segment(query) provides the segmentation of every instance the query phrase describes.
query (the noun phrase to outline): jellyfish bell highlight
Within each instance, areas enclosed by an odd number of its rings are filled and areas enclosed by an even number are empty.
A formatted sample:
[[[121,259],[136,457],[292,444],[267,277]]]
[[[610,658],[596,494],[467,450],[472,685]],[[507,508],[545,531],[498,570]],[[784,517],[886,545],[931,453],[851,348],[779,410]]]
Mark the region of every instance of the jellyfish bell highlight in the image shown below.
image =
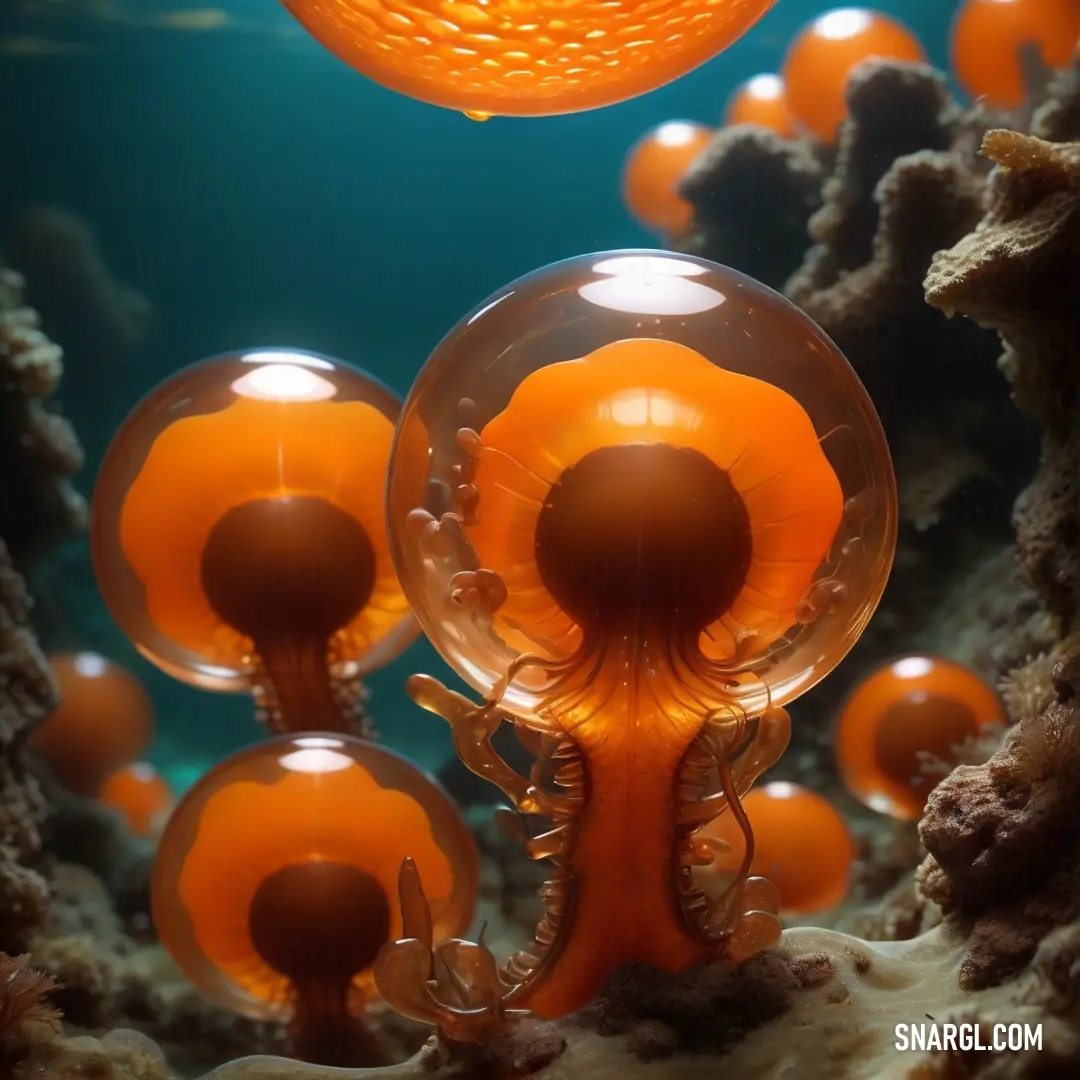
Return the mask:
[[[537,270],[490,297],[445,337],[422,370],[403,409],[390,464],[387,499],[391,549],[403,588],[428,636],[451,665],[479,691],[527,722],[548,723],[554,685],[568,689],[566,665],[579,666],[571,695],[585,693],[583,682],[598,680],[618,641],[640,632],[670,668],[670,688],[680,693],[704,679],[749,712],[791,701],[825,676],[856,641],[880,598],[890,568],[896,530],[895,487],[887,448],[874,408],[849,364],[815,324],[778,294],[732,270],[689,256],[643,251],[618,251],[576,258]],[[639,542],[652,554],[638,559]]]

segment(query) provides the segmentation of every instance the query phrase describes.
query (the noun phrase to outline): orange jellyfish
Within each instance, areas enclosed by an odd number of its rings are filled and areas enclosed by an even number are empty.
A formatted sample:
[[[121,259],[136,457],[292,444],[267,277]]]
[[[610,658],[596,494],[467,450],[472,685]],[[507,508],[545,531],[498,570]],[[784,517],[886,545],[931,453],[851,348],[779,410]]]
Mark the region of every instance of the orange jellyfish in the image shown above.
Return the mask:
[[[782,68],[788,106],[797,123],[826,143],[834,143],[837,129],[846,114],[846,89],[849,75],[859,65],[871,57],[910,62],[925,62],[926,56],[918,39],[900,22],[871,9],[853,7],[836,9],[820,15],[797,35],[789,46]]]
[[[383,945],[402,933],[397,878],[403,858],[418,866],[431,895],[432,932],[451,939],[471,922],[478,882],[478,855],[473,838],[454,804],[433,779],[394,752],[349,735],[320,734],[276,736],[234,755],[203,776],[181,800],[161,837],[152,882],[152,912],[160,939],[183,971],[201,991],[239,1014],[291,1023],[296,1057],[326,1065],[361,1065],[371,1053],[363,1028],[363,1004],[373,996],[372,964]]]
[[[89,797],[98,795],[102,782],[111,771],[137,758],[152,742],[154,730],[154,711],[150,697],[140,681],[122,666],[97,653],[88,651],[49,657],[60,692],[60,705],[36,727],[31,736],[31,744],[42,756],[57,779],[70,791]]]
[[[752,872],[763,876],[777,888],[780,910],[795,913],[819,912],[840,904],[847,892],[855,848],[844,819],[829,800],[809,789],[793,783],[777,781],[752,789],[743,800],[743,809],[753,831]],[[747,851],[743,832],[729,814],[722,814],[697,834],[700,841],[718,841],[712,871],[730,874],[738,872]]]
[[[92,505],[92,555],[98,583],[110,612],[142,654],[175,678],[210,689],[253,689],[266,719],[278,730],[346,730],[362,716],[359,677],[391,660],[413,639],[416,629],[390,563],[383,502],[385,471],[400,403],[390,390],[367,374],[338,361],[295,349],[231,353],[188,367],[168,378],[132,411],[112,441],[100,470]]]
[[[554,858],[554,875],[542,893],[546,910],[532,946],[507,964],[505,1005],[553,1018],[582,1006],[620,965],[640,961],[671,972],[719,955],[738,959],[775,942],[780,925],[768,908],[774,890],[739,876],[727,892],[707,897],[693,884],[694,832],[724,808],[745,826],[738,799],[785,748],[789,731],[785,705],[824,678],[858,638],[885,587],[895,541],[895,492],[890,459],[876,414],[859,381],[837,349],[803,313],[761,283],[705,260],[657,252],[621,251],[573,258],[511,283],[457,325],[430,357],[403,409],[388,479],[388,518],[396,567],[425,631],[446,659],[484,698],[480,706],[421,675],[409,680],[416,701],[449,720],[463,762],[498,785],[529,824],[521,833],[532,858]],[[492,984],[476,985],[474,958],[462,980],[475,983],[466,1007],[415,979],[426,945],[416,875],[403,874],[413,933],[384,953],[376,975],[390,1004],[466,1039],[477,1014],[492,1015]],[[504,721],[516,726],[539,757],[531,779],[518,776],[495,752],[490,739]]]
[[[390,0],[283,0],[285,6],[318,42],[354,69],[395,92],[482,118],[493,115],[538,116],[572,113],[622,102],[672,82],[726,49],[772,8],[776,0],[693,0],[676,7],[660,0],[636,0],[616,6],[607,4],[569,5],[559,0],[487,0],[481,3],[417,6]]]
[[[844,702],[836,722],[834,744],[839,773],[847,789],[869,808],[901,819],[918,820],[923,814],[927,797],[940,779],[957,763],[957,750],[970,738],[1007,723],[1007,715],[999,695],[967,666],[939,657],[910,654],[882,666],[858,684]]]
[[[125,765],[111,772],[102,783],[98,798],[101,803],[119,812],[132,832],[138,835],[148,837],[157,835],[164,826],[174,805],[173,793],[168,783],[151,764],[139,761]]]
[[[776,74],[765,73],[756,75],[739,86],[729,100],[724,117],[724,125],[752,124],[767,128],[784,138],[792,137],[795,133],[793,120],[787,104],[783,79]]]
[[[623,199],[630,213],[646,228],[664,235],[677,237],[689,229],[694,209],[678,192],[679,183],[690,166],[709,144],[715,133],[710,127],[687,121],[672,121],[660,125],[641,138],[630,150],[623,168],[622,181]]]
[[[974,98],[982,99],[993,107],[1018,111],[1024,104],[1029,92],[1027,67],[1064,68],[1069,64],[1080,37],[1080,7],[1075,0],[965,0],[954,18],[951,37],[952,66],[958,82]]]

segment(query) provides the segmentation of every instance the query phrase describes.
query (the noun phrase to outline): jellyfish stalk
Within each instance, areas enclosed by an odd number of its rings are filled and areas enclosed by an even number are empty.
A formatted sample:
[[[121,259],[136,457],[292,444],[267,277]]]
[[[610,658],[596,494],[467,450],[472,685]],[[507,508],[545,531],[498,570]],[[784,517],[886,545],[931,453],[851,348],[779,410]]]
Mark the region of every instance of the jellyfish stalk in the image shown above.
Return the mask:
[[[692,841],[694,833],[723,811],[731,811],[746,831],[748,852],[753,841],[737,800],[782,753],[789,739],[789,718],[782,708],[771,708],[750,723],[731,711],[708,717],[666,783],[648,784],[667,797],[627,805],[640,788],[600,809],[588,757],[572,739],[556,740],[528,779],[517,773],[497,754],[490,740],[507,716],[491,703],[479,706],[427,676],[413,676],[407,689],[418,704],[448,721],[467,768],[498,786],[527,822],[520,830],[530,859],[550,859],[556,871],[539,893],[545,912],[529,948],[511,956],[499,972],[507,1006],[554,1017],[588,1002],[605,976],[623,964],[641,959],[671,971],[698,961],[726,958],[735,963],[775,943],[780,934],[775,892],[764,879],[748,877],[749,863],[721,895],[710,897],[692,882],[690,870],[711,857]],[[419,1009],[401,966],[404,957],[418,955],[416,940],[399,942],[385,950],[375,971],[381,992],[399,1012],[437,1025],[458,1041],[480,1040],[492,1022],[491,1010],[462,1004],[458,994],[438,999],[439,986],[426,992]],[[457,973],[460,983],[471,988],[465,999],[490,996],[494,961],[478,964],[469,950],[469,973]],[[420,887],[414,868],[404,868],[400,888],[416,898]],[[570,912],[593,911],[604,927],[578,917],[568,935]],[[623,772],[630,763],[625,759],[599,767]],[[626,826],[627,812],[637,812],[641,827]],[[709,776],[720,776],[720,789],[709,791]],[[727,755],[737,749],[740,757],[729,767]],[[551,783],[537,782],[545,772]],[[652,836],[657,843],[642,851]],[[528,826],[542,820],[541,830]]]

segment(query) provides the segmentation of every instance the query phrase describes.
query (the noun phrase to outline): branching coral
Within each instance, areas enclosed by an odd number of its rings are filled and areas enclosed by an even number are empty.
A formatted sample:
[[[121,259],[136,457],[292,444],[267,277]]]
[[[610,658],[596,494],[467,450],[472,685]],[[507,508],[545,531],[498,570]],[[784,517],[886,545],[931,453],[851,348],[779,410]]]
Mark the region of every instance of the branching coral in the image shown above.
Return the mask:
[[[994,319],[950,320],[936,306],[969,311],[966,295],[985,310],[1000,307],[978,281],[958,299],[937,302],[932,271],[929,306],[924,299],[924,280],[936,252],[951,246],[972,253],[981,233],[964,239],[984,214],[983,194],[992,163],[976,153],[988,120],[979,110],[965,112],[950,98],[942,78],[927,67],[870,61],[853,74],[849,87],[849,112],[834,156],[748,128],[724,129],[684,180],[684,194],[695,204],[695,227],[684,243],[697,254],[773,274],[767,280],[780,287],[776,265],[796,265],[805,243],[790,222],[802,206],[813,245],[783,288],[836,341],[869,387],[888,435],[896,464],[901,522],[896,565],[882,605],[847,668],[854,675],[883,654],[921,645],[964,659],[991,682],[1053,646],[1060,631],[1040,614],[1045,599],[1011,568],[1012,538],[1007,519],[1017,493],[1029,481],[1038,459],[1038,428],[1009,401],[1009,384],[994,367],[999,345],[987,329]],[[1043,290],[1034,319],[1070,279],[1068,257],[1046,248],[1041,265],[1055,268],[1057,292],[1018,278],[1031,263],[1019,247],[1012,256],[984,248],[989,273],[1003,273],[1000,292],[1010,291],[1008,303],[1025,310],[1024,295]],[[1033,120],[1035,132],[1049,139],[1074,138],[1080,98],[1080,67],[1053,80]],[[839,681],[805,698],[795,730],[796,745],[814,759],[823,749],[812,740],[835,707]],[[1030,511],[1020,507],[1021,547],[1044,543],[1038,532],[1060,530],[1041,509],[1054,493],[1045,492]],[[1059,379],[1028,364],[1032,381],[1043,387],[1062,385]],[[778,199],[783,225],[778,233],[771,210]],[[820,198],[813,193],[815,173],[822,181]],[[821,723],[807,722],[807,713],[821,715]],[[1078,470],[1058,469],[1061,481]],[[1015,276],[1004,264],[1018,259]]]
[[[925,624],[927,605],[944,592],[943,583],[990,541],[1003,542],[1005,533],[986,527],[958,542],[955,529],[946,540],[937,530],[922,538],[916,534],[941,520],[943,508],[978,480],[984,493],[1003,481],[1010,497],[1008,479],[1025,459],[1024,439],[991,363],[992,344],[973,326],[948,322],[924,303],[922,281],[934,252],[960,239],[979,219],[982,175],[968,149],[963,117],[937,74],[924,67],[870,62],[853,74],[849,89],[849,119],[842,128],[835,169],[825,184],[823,208],[809,220],[814,245],[786,288],[787,294],[824,328],[860,372],[879,410],[895,454],[901,510],[908,529],[900,537],[907,559],[899,560],[891,595],[900,603],[917,594],[918,611],[903,618],[907,633],[915,620]]]
[[[721,129],[705,153],[700,156],[683,177],[679,193],[693,206],[695,226],[680,248],[732,266],[777,289],[798,266],[806,246],[806,221],[820,205],[823,168],[820,158],[806,142],[785,140],[766,129],[748,126]]]
[[[1057,145],[1004,130],[988,133],[983,152],[999,166],[989,183],[987,215],[976,230],[953,248],[936,256],[926,282],[928,302],[949,312],[959,312],[1001,335],[1006,350],[998,363],[1011,382],[1015,403],[1038,420],[1045,430],[1040,466],[1035,478],[1017,502],[1014,512],[1020,567],[1067,633],[1073,631],[1080,616],[1080,355],[1080,310],[1075,303],[1075,283],[1080,272],[1080,144]]]

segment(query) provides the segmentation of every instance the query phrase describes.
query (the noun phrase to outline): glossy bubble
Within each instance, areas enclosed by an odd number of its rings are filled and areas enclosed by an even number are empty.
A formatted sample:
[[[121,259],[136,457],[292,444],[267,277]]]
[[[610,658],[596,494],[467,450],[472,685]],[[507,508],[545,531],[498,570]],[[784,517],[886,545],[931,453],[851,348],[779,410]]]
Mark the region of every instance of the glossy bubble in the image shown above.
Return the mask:
[[[337,674],[357,675],[390,661],[416,633],[389,558],[383,501],[385,469],[400,401],[369,374],[337,360],[292,348],[230,352],[172,374],[134,408],[113,438],[99,473],[92,503],[92,556],[98,583],[110,612],[141,653],[173,677],[210,689],[246,689],[257,671],[326,665]]]
[[[781,911],[795,913],[819,912],[840,904],[848,891],[850,871],[855,855],[854,844],[842,816],[828,799],[800,785],[777,781],[752,789],[743,800],[743,808],[753,830],[755,850],[750,872],[768,879],[779,893]],[[714,838],[723,841],[730,850],[717,854],[712,869],[724,873],[736,873],[745,854],[745,839],[731,813],[727,812],[699,831],[698,839]]]
[[[394,752],[351,736],[315,734],[275,737],[242,751],[216,766],[189,790],[174,812],[161,839],[152,884],[153,919],[163,944],[196,987],[226,1007],[248,1016],[287,1019],[299,993],[343,976],[359,994],[373,994],[371,966],[381,945],[402,935],[397,883],[400,866],[407,856],[416,862],[431,906],[436,940],[462,933],[472,918],[478,884],[478,856],[472,836],[452,801],[431,777]]]
[[[646,228],[666,237],[682,235],[691,224],[693,207],[678,194],[678,186],[684,174],[710,143],[715,133],[710,127],[687,121],[671,121],[660,125],[641,138],[629,151],[622,173],[622,190],[624,203],[632,215]]]
[[[834,9],[818,16],[791,41],[782,66],[788,106],[797,123],[826,143],[835,142],[837,128],[846,115],[846,87],[851,72],[867,59],[878,58],[909,62],[926,62],[925,53],[918,39],[900,22],[872,9],[851,7]]]
[[[839,773],[848,790],[871,809],[902,819],[918,820],[922,815],[928,794],[957,762],[957,748],[986,730],[1007,725],[1006,709],[997,693],[969,668],[944,658],[918,654],[901,657],[875,670],[852,690],[840,710],[833,739]]]
[[[140,836],[150,837],[158,834],[166,823],[175,801],[170,786],[151,764],[144,762],[133,762],[116,769],[105,778],[98,796],[100,802],[119,812],[132,832]]]
[[[637,0],[616,4],[593,1],[568,5],[560,0],[491,0],[479,3],[460,2],[421,7],[401,0],[284,0],[285,5],[318,41],[353,68],[386,87],[416,99],[477,115],[534,116],[572,113],[621,102],[667,84],[720,53],[741,36],[771,8],[776,0]]]
[[[959,8],[954,19],[951,38],[951,54],[953,70],[958,81],[971,97],[982,100],[991,107],[1015,110],[1021,108],[1028,96],[1028,88],[1025,83],[1025,67],[1066,68],[1070,62],[1080,36],[1080,7],[1075,0],[966,0]],[[1032,54],[1025,58],[1025,49]]]
[[[785,138],[792,137],[795,133],[794,122],[788,107],[783,79],[778,74],[762,73],[751,78],[740,85],[729,99],[724,116],[724,124],[728,126],[751,124],[766,128]]]
[[[716,701],[737,699],[750,710],[791,701],[825,676],[856,642],[877,603],[892,563],[896,523],[894,479],[879,419],[853,370],[815,324],[778,294],[736,272],[697,258],[656,252],[617,251],[580,257],[544,268],[499,290],[450,331],[423,368],[404,407],[389,470],[388,509],[393,555],[404,589],[429,637],[454,669],[485,695],[502,694],[505,707],[526,718],[550,706],[555,687],[590,677],[589,656],[630,650],[640,663],[664,668],[665,692],[681,700],[686,679]]]
[[[95,652],[84,652],[50,656],[50,665],[56,678],[61,699],[59,706],[36,727],[31,736],[31,745],[45,758],[50,770],[65,787],[79,794],[95,796],[108,773],[142,754],[152,741],[155,722],[153,704],[141,682],[124,667]]]

